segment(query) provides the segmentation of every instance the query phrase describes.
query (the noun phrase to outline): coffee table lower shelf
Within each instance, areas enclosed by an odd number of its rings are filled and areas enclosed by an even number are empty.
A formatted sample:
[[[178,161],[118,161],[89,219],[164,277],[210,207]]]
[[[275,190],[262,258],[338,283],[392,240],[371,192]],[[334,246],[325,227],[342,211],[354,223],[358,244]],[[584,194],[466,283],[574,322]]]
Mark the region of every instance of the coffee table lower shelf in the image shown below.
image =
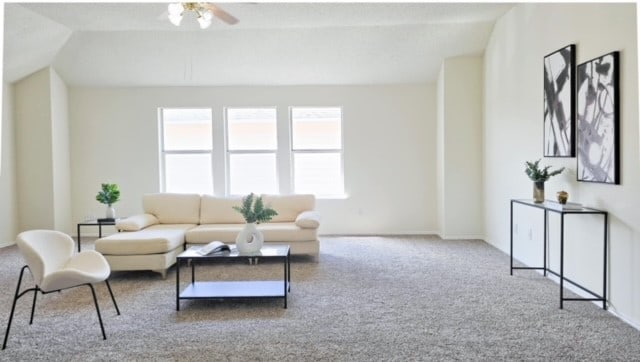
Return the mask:
[[[230,251],[220,254],[211,254],[203,255],[199,254],[200,246],[193,246],[183,252],[176,257],[176,311],[180,311],[180,301],[188,299],[237,299],[260,298],[282,298],[284,302],[284,308],[287,309],[287,296],[291,289],[290,249],[289,245],[271,245],[262,247],[259,253],[247,255],[239,254],[236,247],[232,246]],[[239,261],[250,261],[258,258],[272,260],[278,260],[283,262],[283,280],[246,280],[224,281],[196,281],[196,264],[201,264],[207,262],[211,263],[234,260]],[[180,268],[182,263],[190,263],[191,279],[186,288],[181,291],[180,284]]]
[[[284,298],[286,303],[286,289],[289,289],[289,283],[285,283],[281,280],[273,281],[209,281],[195,282],[188,285],[180,294],[179,299],[208,299],[231,298]]]

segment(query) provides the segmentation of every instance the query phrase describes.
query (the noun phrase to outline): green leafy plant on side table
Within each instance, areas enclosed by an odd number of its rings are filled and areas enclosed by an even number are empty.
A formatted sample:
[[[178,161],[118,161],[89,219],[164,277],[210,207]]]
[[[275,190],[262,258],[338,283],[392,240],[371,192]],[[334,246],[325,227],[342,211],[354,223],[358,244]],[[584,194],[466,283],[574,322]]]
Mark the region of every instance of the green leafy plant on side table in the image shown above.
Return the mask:
[[[101,203],[107,205],[106,214],[106,219],[115,219],[115,209],[111,206],[115,203],[120,200],[120,191],[117,184],[101,183],[101,189],[96,196],[96,200]]]
[[[559,174],[564,171],[564,167],[551,171],[549,171],[552,166],[547,166],[541,167],[539,164],[541,159],[537,159],[539,160],[533,162],[525,161],[526,167],[525,172],[529,178],[533,181],[533,196],[534,202],[539,203],[544,202],[544,183],[551,177]]]
[[[254,194],[252,193],[242,198],[242,206],[233,206],[233,209],[242,214],[246,222],[245,226],[236,238],[236,246],[240,254],[251,254],[259,252],[264,242],[264,238],[261,232],[257,229],[256,224],[270,221],[272,217],[278,215],[276,211],[269,206],[265,206],[261,196],[256,198]]]

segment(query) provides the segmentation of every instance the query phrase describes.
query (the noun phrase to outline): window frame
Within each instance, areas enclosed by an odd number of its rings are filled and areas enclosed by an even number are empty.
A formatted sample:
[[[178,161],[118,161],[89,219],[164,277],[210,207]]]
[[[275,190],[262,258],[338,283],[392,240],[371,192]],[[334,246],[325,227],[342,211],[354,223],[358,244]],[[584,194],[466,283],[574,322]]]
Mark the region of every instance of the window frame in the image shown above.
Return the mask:
[[[339,174],[342,194],[322,194],[311,190],[305,193],[312,193],[319,199],[342,199],[348,197],[345,182],[345,143],[344,106],[285,106],[289,109],[286,115],[281,112],[282,106],[266,105],[268,106],[223,106],[221,114],[214,107],[199,106],[157,107],[158,119],[159,171],[159,184],[161,192],[167,192],[167,176],[166,163],[167,155],[175,154],[179,155],[200,154],[209,155],[210,160],[209,171],[211,175],[211,189],[212,195],[220,195],[224,197],[245,196],[231,194],[231,157],[235,154],[273,154],[275,161],[275,194],[296,194],[295,171],[295,154],[339,154],[340,159]],[[229,109],[271,109],[275,111],[276,131],[276,149],[236,150],[229,150],[229,126],[228,113]],[[294,131],[293,109],[320,108],[340,109],[340,149],[294,149],[293,145]],[[188,150],[165,150],[165,110],[190,110],[188,109],[206,110],[210,113],[212,149]]]
[[[295,179],[295,154],[330,154],[339,153],[340,157],[340,181],[342,185],[342,194],[322,194],[314,193],[315,197],[321,199],[342,198],[346,198],[344,167],[344,110],[343,106],[289,106],[289,120],[288,124],[289,130],[290,173],[290,184],[291,192],[295,194],[297,193]],[[293,111],[295,109],[306,109],[332,108],[340,109],[340,149],[294,149],[293,136],[294,138]]]
[[[225,197],[246,196],[243,194],[232,194],[231,191],[232,186],[231,181],[231,156],[233,155],[268,154],[273,154],[275,159],[275,180],[276,194],[282,194],[279,186],[280,176],[280,163],[278,157],[278,152],[281,144],[278,141],[278,106],[227,106],[223,108],[224,121],[223,119],[224,144],[225,162],[224,172],[225,176]],[[243,150],[229,150],[229,122],[228,111],[231,109],[273,109],[275,112],[276,138],[276,146],[274,150],[262,149],[257,149],[251,150],[247,149]]]
[[[211,116],[210,118],[211,124],[211,132],[210,136],[213,142],[214,135],[213,133],[215,128],[214,126],[213,107],[183,107],[158,107],[159,130],[158,139],[160,151],[160,188],[161,192],[167,192],[166,155],[208,154],[210,156],[211,190],[211,195],[215,194],[214,183],[215,185],[213,165],[214,161],[214,146],[212,142],[211,150],[165,150],[165,123],[164,110],[190,110],[194,109],[203,110],[208,110]]]

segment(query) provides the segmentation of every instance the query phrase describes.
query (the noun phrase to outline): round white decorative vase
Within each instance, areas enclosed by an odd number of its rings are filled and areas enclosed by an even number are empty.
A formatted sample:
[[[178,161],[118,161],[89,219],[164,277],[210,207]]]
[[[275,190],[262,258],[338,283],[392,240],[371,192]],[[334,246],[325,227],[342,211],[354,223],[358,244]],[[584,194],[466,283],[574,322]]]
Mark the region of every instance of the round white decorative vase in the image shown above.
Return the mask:
[[[261,232],[257,230],[255,223],[246,223],[244,227],[241,231],[236,238],[236,246],[240,254],[253,254],[259,252],[263,245],[264,241],[263,236]]]
[[[106,211],[106,218],[113,219],[115,219],[115,209],[113,207],[109,206],[107,206]]]

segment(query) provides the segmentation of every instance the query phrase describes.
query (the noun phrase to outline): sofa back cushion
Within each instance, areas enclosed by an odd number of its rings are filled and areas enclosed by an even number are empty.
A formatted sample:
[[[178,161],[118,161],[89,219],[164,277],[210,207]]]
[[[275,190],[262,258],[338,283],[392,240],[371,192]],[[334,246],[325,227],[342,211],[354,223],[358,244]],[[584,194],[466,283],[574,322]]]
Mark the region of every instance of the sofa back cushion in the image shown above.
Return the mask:
[[[262,195],[264,205],[272,208],[279,214],[272,218],[271,222],[294,222],[299,214],[305,211],[310,211],[315,209],[315,196],[311,194],[300,194],[298,195]]]
[[[160,193],[143,195],[143,206],[145,213],[152,214],[158,219],[161,224],[179,224],[183,223],[192,224],[198,224],[200,217],[200,195],[196,194]]]
[[[223,198],[206,195],[203,195],[201,199],[200,213],[200,224],[239,224],[246,223],[241,213],[238,212],[231,207],[236,206],[241,207],[242,203],[242,198]]]

